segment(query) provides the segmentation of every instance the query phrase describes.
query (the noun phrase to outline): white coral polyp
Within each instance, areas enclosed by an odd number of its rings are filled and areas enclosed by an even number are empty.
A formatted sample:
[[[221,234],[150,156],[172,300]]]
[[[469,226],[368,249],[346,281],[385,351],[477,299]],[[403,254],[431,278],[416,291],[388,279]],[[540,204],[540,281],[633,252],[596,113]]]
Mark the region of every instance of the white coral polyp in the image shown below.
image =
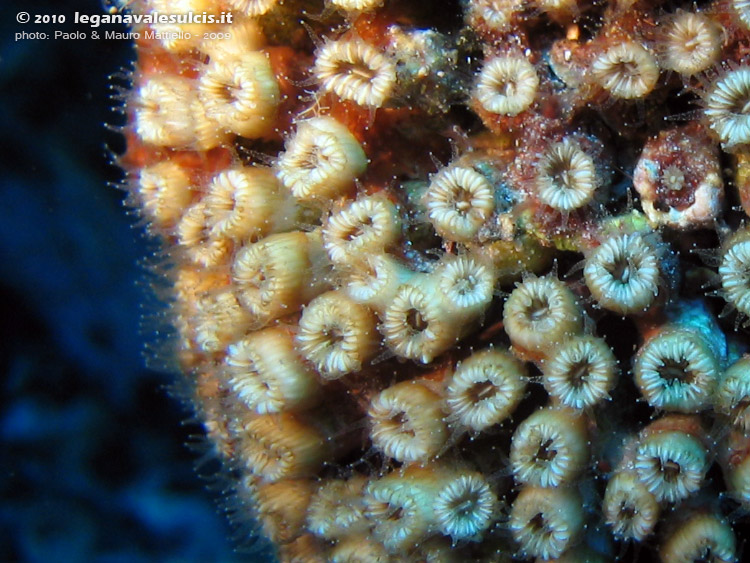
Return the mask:
[[[373,46],[359,39],[352,40],[333,41],[324,45],[317,54],[313,72],[323,91],[335,93],[340,99],[353,101],[359,105],[375,108],[381,107],[391,98],[396,82],[396,67],[393,61]]]
[[[483,109],[490,113],[511,116],[515,116],[529,108],[534,100],[539,84],[539,79],[533,66],[525,57],[518,55],[498,56],[486,63],[481,72],[476,90],[476,97]]]
[[[613,46],[601,54],[593,63],[591,67],[591,72],[596,82],[615,97],[625,99],[637,99],[642,98],[649,94],[655,87],[659,77],[659,68],[655,59],[649,51],[638,43],[626,42]]]
[[[739,145],[745,145],[750,143],[750,67],[741,67],[732,71],[715,83],[706,95],[704,112],[709,121],[710,128],[717,134],[725,149],[731,149]]]
[[[296,198],[305,201],[329,198],[342,194],[353,184],[355,178],[366,169],[367,159],[358,141],[344,125],[329,117],[319,117],[300,122],[296,134],[287,144],[287,151],[281,155],[276,167],[277,178],[288,188]]]

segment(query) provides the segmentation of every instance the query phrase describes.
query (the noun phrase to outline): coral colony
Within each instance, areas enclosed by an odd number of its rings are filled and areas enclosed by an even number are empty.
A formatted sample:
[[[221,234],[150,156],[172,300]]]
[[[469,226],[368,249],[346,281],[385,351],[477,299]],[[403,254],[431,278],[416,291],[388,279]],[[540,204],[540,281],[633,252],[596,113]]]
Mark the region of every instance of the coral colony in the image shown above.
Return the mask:
[[[750,157],[750,0],[687,2],[644,0],[472,0],[444,2],[385,0],[136,0],[131,14],[231,14],[231,23],[176,23],[164,20],[132,27],[139,55],[127,101],[127,151],[121,156],[131,203],[165,247],[157,268],[166,281],[175,352],[190,387],[190,398],[231,485],[229,508],[236,521],[256,521],[284,561],[604,561],[608,559],[737,562],[744,548],[738,538],[750,509],[750,361],[746,326],[750,313]]]

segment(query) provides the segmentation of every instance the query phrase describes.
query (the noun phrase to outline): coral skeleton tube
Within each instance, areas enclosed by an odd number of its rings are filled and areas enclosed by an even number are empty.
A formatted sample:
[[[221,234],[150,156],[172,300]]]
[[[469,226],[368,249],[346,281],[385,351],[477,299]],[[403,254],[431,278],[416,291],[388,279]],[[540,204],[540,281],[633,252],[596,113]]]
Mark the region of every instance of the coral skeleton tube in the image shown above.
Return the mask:
[[[658,294],[661,280],[660,262],[657,250],[647,237],[640,233],[614,235],[606,239],[587,257],[584,272],[586,283],[593,296],[602,307],[625,315],[645,312],[655,300]]]
[[[448,437],[448,431],[445,423],[441,397],[417,381],[405,381],[386,389],[372,399],[368,413],[372,428],[371,436],[375,447],[382,451],[387,456],[403,462],[424,461],[436,455],[441,449]]]
[[[399,288],[415,274],[407,268],[392,256],[385,254],[374,254],[361,257],[349,264],[345,272],[346,281],[345,290],[353,300],[371,307],[381,314],[393,300]]]
[[[454,540],[469,539],[478,539],[481,534],[491,523],[495,512],[497,501],[488,483],[481,474],[467,473],[460,474],[443,486],[435,499],[433,506],[439,531],[449,536]]]
[[[384,105],[392,95],[396,82],[396,67],[393,61],[372,46],[359,39],[332,41],[325,44],[317,54],[313,72],[323,91],[334,93],[344,100],[350,100],[362,106],[378,108]]]
[[[545,560],[559,557],[577,541],[583,529],[584,517],[581,498],[573,489],[563,487],[549,488],[524,487],[512,505],[509,524],[511,534],[520,547],[521,554],[525,557],[538,557]]]
[[[747,275],[750,270],[750,229],[745,227],[728,240],[722,247],[723,252],[718,272],[720,278],[722,293],[727,302],[735,308],[742,315],[750,318],[750,280]]]
[[[722,31],[709,16],[698,13],[680,12],[666,21],[661,41],[662,63],[665,68],[686,76],[694,75],[707,70],[716,64],[720,55],[722,43]]]
[[[275,542],[288,543],[300,535],[304,528],[305,516],[312,494],[312,483],[307,480],[285,480],[274,483],[270,483],[260,486],[254,496],[258,509],[258,514],[263,524],[264,533]]]
[[[276,415],[262,415],[251,419],[236,430],[239,441],[239,450],[248,469],[264,481],[275,482],[285,479],[292,479],[309,476],[317,472],[330,453],[324,437],[318,431],[287,413]]]
[[[399,356],[420,361],[427,364],[457,341],[461,333],[462,326],[444,315],[444,302],[434,290],[434,281],[423,275],[412,277],[406,284],[399,287],[392,301],[382,315],[381,331],[388,347]]]
[[[440,464],[429,468],[412,466],[407,469],[393,472],[380,479],[371,481],[366,487],[364,501],[367,516],[375,525],[373,532],[374,537],[382,542],[388,552],[395,553],[420,546],[428,536],[437,532],[448,535],[454,540],[475,540],[492,522],[496,516],[497,499],[485,478],[476,472],[459,469],[454,471]]]
[[[512,438],[510,454],[511,465],[515,479],[519,483],[540,487],[556,487],[572,483],[583,471],[588,463],[589,457],[588,437],[586,432],[584,418],[573,411],[555,408],[546,408],[536,411],[519,425]]]
[[[709,406],[720,375],[720,367],[718,359],[705,339],[698,333],[688,329],[678,328],[666,328],[647,341],[639,351],[635,361],[634,370],[636,384],[651,406],[665,410],[689,413],[701,411]]]
[[[446,388],[446,403],[450,410],[450,416],[460,424],[476,431],[481,431],[508,418],[513,412],[522,398],[527,384],[526,371],[523,365],[509,353],[494,349],[489,349],[474,354],[462,362],[457,368]]]
[[[228,130],[223,127],[215,120],[206,114],[206,108],[197,96],[191,103],[191,111],[193,115],[195,136],[194,147],[199,150],[206,151],[222,146],[226,146],[230,143],[233,136]]]
[[[190,260],[196,264],[205,268],[224,266],[231,254],[232,242],[227,236],[213,234],[209,225],[208,204],[204,201],[200,201],[187,209],[176,226],[176,232],[179,244],[185,251]]]
[[[312,300],[305,309],[299,322],[299,331],[296,337],[296,343],[301,354],[311,362],[325,379],[335,379],[351,372],[358,371],[364,363],[372,358],[379,347],[380,339],[376,327],[376,318],[366,306],[356,303],[342,291],[333,291],[321,295]]]
[[[466,242],[473,239],[481,226],[494,209],[494,197],[492,187],[486,178],[471,168],[461,167],[448,167],[434,176],[424,196],[424,202],[429,218],[437,233],[450,240]]]
[[[639,481],[634,473],[627,471],[622,471],[614,473],[608,482],[603,503],[603,510],[606,523],[610,526],[615,537],[625,540],[641,541],[652,534],[660,516],[660,507],[654,495]]]
[[[196,95],[191,80],[181,77],[164,75],[151,78],[141,85],[134,103],[136,108],[135,121],[136,133],[144,142],[159,146],[174,147],[188,146],[195,141],[195,133],[193,117],[191,111],[191,99]]]
[[[648,432],[642,437],[637,447],[634,463],[634,468],[639,481],[660,501],[677,502],[686,498],[697,491],[701,487],[708,465],[707,450],[698,438],[682,431],[665,429]]]
[[[255,167],[231,168],[221,172],[211,182],[208,193],[204,200],[206,205],[207,225],[211,233],[217,236],[229,237],[238,240],[246,240],[250,238],[257,238],[270,232],[276,227],[274,219],[279,209],[283,207],[283,200],[277,180],[269,168]]]
[[[543,370],[543,384],[550,395],[560,405],[576,409],[590,408],[608,397],[616,378],[616,360],[609,346],[602,339],[591,337],[572,337],[559,346],[549,360],[545,362]]]
[[[313,264],[321,258],[323,251],[319,233],[292,232],[284,234],[273,235],[258,242],[246,246],[238,252],[232,265],[232,277],[237,287],[238,299],[249,312],[257,318],[259,323],[264,324],[271,320],[298,310],[305,299],[313,296],[324,288],[314,278]]]
[[[175,301],[172,307],[172,312],[182,352],[189,354],[199,348],[209,353],[218,352],[218,348],[232,342],[247,329],[252,319],[241,307],[232,292],[225,288],[219,289],[226,284],[219,276],[203,277],[201,268],[194,265],[184,265],[175,275]],[[225,322],[219,328],[213,321],[215,314]],[[188,366],[193,367],[192,362],[186,362]]]
[[[725,149],[731,150],[738,146],[750,143],[750,116],[747,112],[747,108],[750,103],[750,68],[743,66],[730,71],[716,82],[706,93],[704,99],[705,108],[704,112],[708,120],[710,128],[715,132]]]
[[[241,305],[234,294],[230,291],[225,289],[201,296],[196,304],[196,308],[193,319],[195,334],[195,340],[200,349],[207,353],[216,353],[224,351],[227,346],[238,338],[253,325],[254,319]]]
[[[624,42],[610,47],[600,55],[591,65],[591,74],[596,82],[614,97],[627,100],[643,98],[653,90],[659,78],[659,68],[655,59],[651,53],[640,44],[633,42]]]
[[[316,535],[326,539],[333,539],[349,537],[353,535],[365,533],[372,524],[365,518],[365,507],[363,499],[363,492],[366,482],[365,478],[361,476],[355,476],[346,480],[340,480],[332,479],[323,481],[311,500],[307,514],[308,528]]]
[[[478,0],[471,3],[469,9],[469,17],[474,21],[474,25],[478,28],[485,26],[491,31],[505,31],[512,26],[513,12],[521,9],[522,0]]]
[[[329,217],[323,229],[323,236],[326,250],[333,263],[347,263],[366,255],[381,253],[396,242],[401,232],[401,221],[396,207],[383,195],[375,195],[359,199]]]
[[[722,377],[715,395],[715,407],[717,411],[729,416],[733,426],[750,436],[750,378],[750,356],[745,355],[727,368]]]
[[[530,278],[518,285],[507,299],[503,312],[505,329],[513,345],[522,355],[543,356],[554,348],[557,344],[582,331],[582,313],[572,292],[560,281],[553,277]]]
[[[699,560],[709,560],[716,563],[732,563],[738,561],[738,556],[734,534],[728,522],[714,514],[696,511],[681,522],[675,525],[662,544],[660,550],[662,561],[667,562],[689,562]]]
[[[372,482],[367,486],[364,499],[367,517],[375,523],[373,535],[378,540],[382,542],[387,552],[394,553],[415,547],[420,542],[432,531],[434,524],[433,504],[439,483],[438,476],[430,469],[415,468],[402,472],[395,472]]]
[[[437,278],[437,290],[440,295],[445,315],[455,322],[464,323],[470,323],[485,311],[492,300],[496,279],[496,273],[493,265],[474,256],[467,254],[453,258],[445,257],[437,266],[432,275]]]
[[[367,159],[358,141],[346,127],[330,117],[317,117],[298,123],[296,134],[287,142],[286,151],[280,157],[276,165],[277,176],[296,198],[302,201],[320,201],[343,194],[352,187],[355,178],[363,172],[367,165]]]
[[[287,410],[301,410],[316,404],[320,398],[320,389],[316,376],[304,363],[295,350],[293,336],[288,330],[280,327],[270,327],[251,334],[228,348],[225,363],[230,386],[239,398],[251,409],[260,414],[281,412]]]
[[[165,229],[173,227],[180,218],[185,209],[192,200],[192,182],[186,170],[176,162],[167,160],[143,169],[139,176],[136,189],[144,211],[148,218],[157,229]]]
[[[510,116],[515,116],[529,108],[534,101],[539,84],[539,79],[533,66],[526,58],[520,55],[501,55],[486,62],[480,74],[476,88],[476,98],[482,109],[489,113]]]
[[[199,97],[205,108],[207,117],[214,120],[230,132],[246,137],[254,138],[263,136],[272,130],[280,98],[279,86],[266,55],[261,52],[249,52],[222,60],[212,60],[199,79]]]
[[[536,189],[539,200],[554,209],[563,212],[569,212],[579,208],[591,201],[601,181],[597,176],[596,166],[592,157],[585,153],[578,144],[567,138],[560,143],[552,145],[543,156],[539,165],[539,171],[536,178]]]

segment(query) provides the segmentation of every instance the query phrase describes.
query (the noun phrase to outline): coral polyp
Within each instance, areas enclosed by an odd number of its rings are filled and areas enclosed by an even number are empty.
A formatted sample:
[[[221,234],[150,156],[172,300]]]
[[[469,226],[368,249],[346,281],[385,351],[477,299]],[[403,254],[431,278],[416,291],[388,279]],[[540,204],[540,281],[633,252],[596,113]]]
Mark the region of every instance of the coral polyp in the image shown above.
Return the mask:
[[[317,53],[314,72],[322,91],[334,93],[343,100],[349,100],[363,106],[380,107],[388,101],[396,84],[396,68],[395,63],[382,54],[374,47],[359,40],[342,40],[328,43]]]
[[[494,209],[494,198],[492,186],[487,179],[471,168],[456,167],[443,170],[434,177],[424,196],[424,204],[427,209],[429,218],[437,233],[446,238],[452,237],[456,240],[464,242],[470,241],[478,233],[479,229]]]
[[[243,534],[252,529],[272,540],[282,561],[511,561],[701,560],[736,561],[750,499],[750,343],[747,337],[750,293],[750,87],[748,1],[703,2],[467,0],[434,4],[415,0],[192,0],[173,9],[231,15],[232,23],[174,26],[183,36],[169,38],[160,23],[135,25],[138,55],[125,105],[127,150],[120,156],[131,204],[164,248],[153,265],[172,330],[160,354],[173,354],[186,382],[180,386],[205,428],[210,450],[221,462],[228,507]],[[134,0],[129,9],[145,17],[170,10],[163,0]]]
[[[569,212],[579,208],[590,201],[600,184],[596,177],[596,166],[592,157],[588,155],[575,143],[566,138],[563,142],[551,146],[540,160],[540,170],[537,177],[537,191],[539,199],[551,208],[565,212]]]
[[[659,68],[653,55],[640,44],[633,42],[626,42],[609,48],[594,61],[591,67],[591,72],[594,79],[598,84],[616,98],[629,99],[643,98],[652,91],[659,77]]]
[[[649,237],[639,233],[619,234],[607,238],[587,256],[584,272],[584,278],[593,298],[604,308],[624,314],[634,314],[647,311],[658,295],[662,276],[659,256],[658,243],[653,236]]]
[[[690,76],[708,70],[718,62],[722,44],[721,28],[709,17],[699,13],[685,12],[679,12],[666,21],[663,33],[663,42],[661,47],[662,63],[665,69],[672,70],[684,76]]]
[[[534,100],[539,83],[539,79],[533,66],[522,55],[510,55],[495,58],[487,62],[480,73],[476,91],[477,100],[483,110],[491,114],[513,116],[517,115],[528,108]]]
[[[718,136],[725,148],[732,149],[736,146],[750,144],[750,118],[748,114],[750,101],[750,68],[743,66],[732,70],[716,82],[708,91],[705,98],[706,108],[705,112],[711,128]]]

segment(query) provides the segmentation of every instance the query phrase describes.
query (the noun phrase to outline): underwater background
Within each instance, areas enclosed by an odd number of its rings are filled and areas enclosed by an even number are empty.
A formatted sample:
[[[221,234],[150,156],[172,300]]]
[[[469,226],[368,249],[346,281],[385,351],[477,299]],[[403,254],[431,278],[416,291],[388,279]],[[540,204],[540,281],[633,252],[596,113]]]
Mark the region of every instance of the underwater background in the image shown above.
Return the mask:
[[[134,52],[127,40],[14,40],[18,31],[91,31],[73,23],[74,13],[101,14],[99,0],[41,1],[4,1],[0,9],[0,374],[0,561],[129,561],[269,561],[267,551],[235,554],[231,528],[221,510],[221,481],[201,478],[193,468],[201,454],[200,426],[189,420],[190,412],[169,393],[176,375],[148,368],[143,348],[157,344],[149,337],[156,325],[147,319],[159,311],[143,259],[157,248],[146,238],[136,216],[123,206],[124,192],[107,185],[122,180],[119,170],[108,162],[106,146],[121,151],[121,139],[104,125],[119,123],[108,94],[109,75],[128,68]],[[20,25],[15,20],[19,9],[38,14],[65,14],[68,22],[61,25]],[[200,472],[209,475],[216,469],[207,464]],[[253,539],[244,537],[240,543],[251,545]]]

